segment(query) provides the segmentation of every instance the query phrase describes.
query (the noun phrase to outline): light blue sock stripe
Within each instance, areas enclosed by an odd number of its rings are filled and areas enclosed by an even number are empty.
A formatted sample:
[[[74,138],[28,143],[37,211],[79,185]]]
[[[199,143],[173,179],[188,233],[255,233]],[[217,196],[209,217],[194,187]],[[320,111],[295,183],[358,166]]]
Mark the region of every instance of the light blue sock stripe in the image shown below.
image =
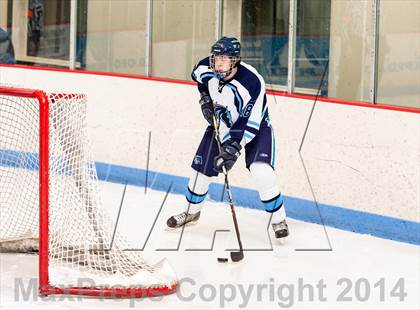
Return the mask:
[[[186,199],[191,203],[196,204],[200,203],[205,200],[207,193],[203,194],[204,195],[199,195],[192,192],[188,189],[186,195]]]
[[[278,208],[280,207],[283,202],[283,198],[281,194],[278,198],[272,201],[268,202],[263,202],[265,210],[268,212],[272,212]]]

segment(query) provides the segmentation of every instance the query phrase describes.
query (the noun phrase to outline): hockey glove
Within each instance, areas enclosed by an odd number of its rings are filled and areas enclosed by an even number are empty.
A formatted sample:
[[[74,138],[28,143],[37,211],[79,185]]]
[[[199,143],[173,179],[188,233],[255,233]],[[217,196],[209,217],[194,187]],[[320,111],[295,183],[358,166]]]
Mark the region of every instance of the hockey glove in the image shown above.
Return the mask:
[[[211,97],[205,92],[201,92],[201,98],[199,101],[203,115],[207,122],[211,125],[213,124],[213,113],[214,115],[213,103]]]
[[[218,172],[223,172],[223,165],[226,169],[226,171],[229,171],[233,166],[240,155],[241,145],[235,141],[230,139],[229,139],[222,144],[221,153],[217,156],[215,157],[214,162],[214,170]]]

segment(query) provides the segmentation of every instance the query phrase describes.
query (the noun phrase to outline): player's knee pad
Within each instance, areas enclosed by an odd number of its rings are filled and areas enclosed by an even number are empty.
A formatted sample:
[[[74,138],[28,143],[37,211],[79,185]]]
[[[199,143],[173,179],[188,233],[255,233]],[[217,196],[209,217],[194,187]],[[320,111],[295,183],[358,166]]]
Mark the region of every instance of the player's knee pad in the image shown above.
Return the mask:
[[[279,190],[275,173],[273,169],[269,164],[262,162],[255,162],[250,165],[250,169],[251,175],[254,180],[256,186],[260,196],[260,198],[264,205],[266,211],[271,212],[275,212],[282,206],[283,202],[283,198]]]

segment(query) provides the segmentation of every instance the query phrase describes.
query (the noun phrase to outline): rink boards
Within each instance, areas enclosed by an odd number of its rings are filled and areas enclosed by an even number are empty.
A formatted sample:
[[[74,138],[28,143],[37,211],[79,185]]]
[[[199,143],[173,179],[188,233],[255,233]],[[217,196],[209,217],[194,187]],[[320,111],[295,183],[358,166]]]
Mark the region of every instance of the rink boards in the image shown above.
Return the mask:
[[[343,229],[416,244],[420,244],[418,208],[419,200],[419,185],[420,134],[418,113],[317,101],[300,153],[299,150],[314,100],[269,95],[269,110],[276,136],[276,168],[281,189],[286,198],[288,215],[293,218],[327,225]],[[77,72],[65,72],[54,70],[0,66],[0,83],[43,89],[56,92],[61,91],[86,93],[88,97],[88,126],[92,149],[100,180],[151,187],[165,192],[171,184],[173,193],[182,194],[185,189],[191,161],[206,124],[202,117],[197,101],[198,94],[194,86],[189,83],[164,81],[134,77],[127,77]],[[231,176],[235,200],[238,205],[258,209],[262,208],[245,165],[240,159]],[[210,199],[221,200],[223,191],[221,178],[210,187]]]

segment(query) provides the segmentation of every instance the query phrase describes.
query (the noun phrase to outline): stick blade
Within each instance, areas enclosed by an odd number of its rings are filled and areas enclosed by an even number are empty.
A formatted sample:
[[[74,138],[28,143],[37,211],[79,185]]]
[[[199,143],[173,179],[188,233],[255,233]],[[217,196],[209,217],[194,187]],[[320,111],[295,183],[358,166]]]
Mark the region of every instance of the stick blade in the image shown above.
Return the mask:
[[[231,259],[233,262],[237,262],[242,260],[244,257],[243,251],[238,251],[240,252],[230,252]]]

